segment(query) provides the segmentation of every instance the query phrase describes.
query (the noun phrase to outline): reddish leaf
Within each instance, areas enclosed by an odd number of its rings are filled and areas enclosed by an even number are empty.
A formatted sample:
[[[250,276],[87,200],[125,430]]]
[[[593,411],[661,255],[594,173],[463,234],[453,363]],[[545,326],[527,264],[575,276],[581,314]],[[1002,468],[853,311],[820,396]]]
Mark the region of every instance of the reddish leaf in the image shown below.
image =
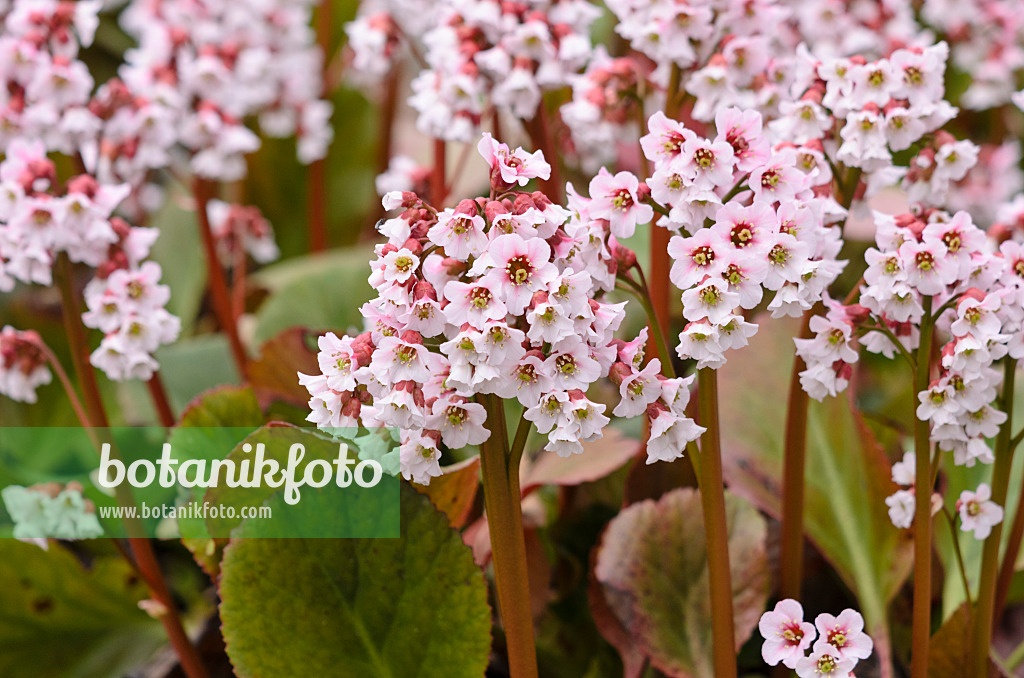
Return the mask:
[[[300,406],[305,405],[309,399],[308,391],[298,383],[297,373],[315,374],[319,372],[316,353],[310,347],[311,334],[306,329],[296,327],[285,330],[262,345],[259,358],[252,362],[249,369],[249,380],[262,407],[266,408],[270,403],[281,401]]]
[[[688,488],[671,491],[656,502],[649,500],[627,507],[608,525],[601,542],[594,571],[608,605],[634,644],[650,658],[651,664],[672,678],[713,678],[709,591],[703,520],[699,492]],[[736,496],[726,495],[726,504],[735,616],[737,650],[748,639],[767,603],[769,584],[764,519],[750,504]]]
[[[479,485],[479,475],[480,461],[478,456],[444,468],[441,476],[433,478],[428,486],[413,485],[413,487],[430,498],[434,505],[448,517],[449,523],[454,529],[460,529],[465,525],[474,504]]]
[[[521,479],[522,491],[524,495],[543,485],[571,486],[598,480],[620,468],[630,460],[637,449],[639,442],[624,435],[615,429],[608,426],[604,433],[604,437],[591,443],[584,443],[584,449],[582,453],[565,457],[549,452],[543,452],[531,463],[524,461]]]

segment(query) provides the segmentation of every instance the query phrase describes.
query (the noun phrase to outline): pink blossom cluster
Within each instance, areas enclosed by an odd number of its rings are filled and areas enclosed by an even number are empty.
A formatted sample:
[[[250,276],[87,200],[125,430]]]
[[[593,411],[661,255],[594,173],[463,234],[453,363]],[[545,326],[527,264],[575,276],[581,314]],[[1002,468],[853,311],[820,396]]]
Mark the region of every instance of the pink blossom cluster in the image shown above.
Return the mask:
[[[214,198],[207,203],[207,211],[212,233],[217,243],[219,257],[224,265],[231,267],[235,265],[239,257],[250,256],[258,263],[266,263],[276,260],[280,253],[275,241],[272,226],[257,207],[237,204],[231,204]]]
[[[110,163],[132,149],[146,157],[142,165],[159,166],[166,164],[168,150],[178,141],[191,151],[192,173],[206,178],[230,181],[240,179],[246,172],[244,156],[260,147],[259,138],[244,125],[247,118],[258,117],[260,132],[273,137],[298,136],[298,157],[305,163],[324,157],[332,136],[330,103],[322,98],[322,56],[310,27],[312,1],[266,2],[251,0],[134,0],[121,15],[122,26],[139,41],[138,47],[127,52],[117,80],[99,94],[107,103],[99,155],[111,150]]]
[[[320,374],[299,376],[311,394],[309,420],[324,428],[388,426],[400,428],[402,474],[422,484],[440,473],[438,461],[442,445],[452,449],[483,443],[491,434],[479,396],[488,394],[520,402],[526,418],[548,437],[547,449],[565,456],[583,451],[583,443],[599,438],[608,419],[605,405],[589,400],[587,387],[613,371],[624,396],[615,413],[626,417],[649,411],[654,421],[649,451],[653,458],[674,458],[701,429],[685,416],[687,381],[660,379],[657,360],[642,368],[644,335],[629,343],[613,337],[624,318],[624,304],[605,301],[605,293],[613,287],[621,252],[608,221],[591,209],[593,202],[574,196],[567,211],[540,193],[517,190],[534,178],[546,178],[551,170],[542,154],[513,150],[485,135],[477,148],[490,165],[492,195],[439,211],[412,193],[389,193],[384,200],[385,208],[405,210],[379,226],[388,243],[378,246],[370,280],[379,295],[361,308],[368,329],[356,337],[328,334],[320,338]]]
[[[586,170],[592,171],[602,164],[613,162],[618,156],[621,146],[635,142],[636,129],[635,125],[641,113],[640,84],[646,81],[649,69],[639,60],[633,57],[611,58],[603,46],[596,46],[584,72],[570,76],[569,81],[572,87],[572,99],[560,107],[561,118],[570,131],[573,149]]]
[[[103,185],[87,173],[70,178],[63,187],[57,185],[55,164],[46,156],[43,142],[14,141],[0,167],[0,291],[11,291],[16,281],[30,284],[53,285],[53,270],[57,257],[65,254],[71,262],[82,263],[96,269],[96,276],[86,287],[86,301],[89,309],[81,318],[87,326],[100,329],[107,335],[91,359],[94,365],[104,370],[111,379],[148,378],[157,365],[151,354],[160,346],[176,339],[181,323],[164,308],[170,296],[168,287],[158,285],[161,272],[158,264],[144,261],[159,232],[149,228],[134,228],[112,214],[131,189],[125,185]]]
[[[797,600],[785,599],[777,603],[772,611],[765,612],[759,620],[759,630],[763,638],[762,657],[771,666],[782,664],[795,672],[799,678],[848,678],[860,660],[869,658],[873,650],[873,641],[864,631],[864,619],[856,610],[846,609],[837,616],[825,613],[818,614],[813,625],[805,621],[803,608]]]
[[[21,402],[33,403],[37,401],[36,388],[50,382],[52,378],[45,356],[40,348],[41,339],[35,331],[19,331],[10,326],[4,326],[0,333],[0,394]]]
[[[952,45],[952,61],[962,72],[971,74],[970,84],[959,100],[964,107],[978,110],[992,108],[1008,103],[1015,89],[1014,84],[1024,66],[1024,49],[1021,38],[1024,34],[1024,21],[1018,4],[1013,0],[925,0],[920,8],[923,22],[949,38]]]
[[[826,314],[812,319],[813,338],[796,340],[797,352],[808,366],[799,376],[806,391],[817,400],[842,391],[848,385],[859,347],[891,357],[918,349],[922,321],[933,322],[945,341],[940,352],[937,378],[918,397],[917,418],[930,424],[931,439],[941,451],[952,452],[955,463],[968,466],[994,461],[987,439],[994,438],[1008,416],[993,405],[1002,382],[1001,372],[994,367],[999,360],[1024,356],[1024,246],[1010,239],[998,245],[974,224],[968,214],[929,210],[918,216],[910,214],[893,217],[876,213],[876,246],[866,251],[867,268],[858,304],[844,305],[829,300]],[[898,526],[907,526],[912,518],[913,497],[909,490],[902,490],[889,499],[890,515]],[[911,476],[894,472],[896,484],[911,485]]]
[[[175,341],[180,331],[180,320],[164,308],[170,297],[170,288],[160,284],[161,268],[156,262],[147,261],[142,263],[130,262],[128,267],[115,269],[106,276],[103,271],[86,286],[84,294],[88,310],[81,316],[85,326],[103,331],[105,337],[90,358],[93,365],[103,370],[110,379],[117,381],[132,379],[149,380],[159,366],[152,354],[161,346]]]
[[[683,316],[688,322],[679,337],[678,354],[685,359],[697,359],[699,367],[718,367],[725,363],[725,351],[744,346],[758,327],[744,318],[743,312],[759,305],[767,292],[774,293],[767,307],[775,317],[801,315],[816,303],[844,266],[836,260],[841,245],[839,229],[825,224],[838,219],[844,211],[833,202],[817,197],[814,189],[823,183],[818,168],[805,171],[795,150],[786,146],[772,147],[763,132],[761,115],[754,111],[723,109],[716,118],[717,135],[708,139],[659,112],[649,119],[650,133],[641,139],[641,147],[655,169],[645,188],[662,213],[656,224],[673,232],[668,251],[673,260],[670,278],[682,292]],[[591,196],[611,213],[613,234],[631,234],[633,222],[650,220],[653,210],[636,194],[637,179],[623,172],[613,178],[603,171],[591,182]]]
[[[79,140],[93,132],[94,121],[87,107],[95,83],[85,64],[77,58],[81,47],[91,44],[98,22],[97,11],[102,3],[97,1],[77,2],[50,0],[19,0],[0,4],[0,22],[3,28],[0,38],[0,147],[6,148],[17,139],[38,139],[48,148],[70,154],[77,150]]]
[[[468,142],[479,135],[481,117],[492,110],[507,112],[523,120],[535,117],[544,90],[561,88],[589,59],[592,50],[588,29],[600,12],[594,5],[583,0],[561,0],[525,3],[499,2],[492,0],[446,0],[435,9],[433,25],[423,35],[426,66],[412,81],[413,94],[408,101],[419,114],[417,126],[423,133],[446,140]]]

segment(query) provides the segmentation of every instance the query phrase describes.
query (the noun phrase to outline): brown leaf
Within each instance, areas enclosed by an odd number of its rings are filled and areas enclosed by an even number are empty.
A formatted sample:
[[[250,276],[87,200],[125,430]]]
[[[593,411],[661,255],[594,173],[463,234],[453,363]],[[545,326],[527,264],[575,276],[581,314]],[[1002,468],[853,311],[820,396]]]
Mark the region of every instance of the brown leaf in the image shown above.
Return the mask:
[[[433,478],[429,485],[412,485],[416,490],[428,496],[436,507],[448,517],[449,523],[454,529],[460,529],[465,525],[474,504],[479,485],[479,474],[480,462],[479,457],[475,457],[443,468],[441,476]]]
[[[310,348],[311,333],[303,328],[295,327],[283,331],[262,345],[259,358],[249,364],[249,380],[263,409],[277,400],[299,406],[305,405],[309,399],[308,391],[298,383],[297,373],[316,374],[320,372],[316,352]]]

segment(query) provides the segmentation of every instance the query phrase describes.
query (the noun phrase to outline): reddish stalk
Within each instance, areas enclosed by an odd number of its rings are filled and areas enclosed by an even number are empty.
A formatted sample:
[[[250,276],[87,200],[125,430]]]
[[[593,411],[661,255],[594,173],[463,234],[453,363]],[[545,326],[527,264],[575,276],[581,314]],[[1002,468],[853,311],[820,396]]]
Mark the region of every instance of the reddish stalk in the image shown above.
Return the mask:
[[[208,181],[195,176],[192,186],[194,198],[196,202],[196,212],[206,256],[210,290],[212,298],[214,312],[222,329],[228,338],[232,355],[241,376],[245,380],[248,375],[248,364],[245,349],[238,334],[225,275],[220,264],[215,241],[208,218],[207,205],[212,196],[213,185]]]
[[[247,272],[246,261],[247,257],[246,252],[242,244],[241,233],[236,240],[237,245],[232,268],[232,285],[231,289],[232,299],[232,315],[233,319],[236,324],[238,320],[243,314],[245,309],[246,293],[246,278]]]
[[[446,197],[446,142],[441,139],[434,139],[434,163],[430,177],[430,189],[431,201],[434,207],[440,210]]]
[[[1022,485],[1020,496],[1018,500],[1016,512],[1010,531],[1006,550],[1003,556],[996,587],[995,605],[993,615],[993,623],[997,623],[1002,617],[1007,601],[1012,580],[1016,570],[1015,566],[1019,556],[1024,536],[1024,485]]]
[[[505,633],[511,678],[537,678],[538,674],[524,535],[522,521],[521,496],[519,484],[519,463],[529,426],[519,425],[513,450],[509,450],[502,401],[494,396],[478,396],[487,409],[488,422],[491,429],[491,436],[481,447],[481,466],[486,516],[488,521],[499,613]]]
[[[698,369],[699,424],[707,429],[701,439],[699,473],[698,479],[703,511],[711,604],[711,616],[714,674],[718,678],[736,678],[737,672],[732,588],[728,544],[728,535],[721,454],[718,409],[717,374],[713,368]]]
[[[84,428],[92,428],[89,418],[76,391],[63,367],[50,348],[40,339],[37,346],[49,363],[51,367],[56,374],[69,400],[76,417]],[[97,444],[94,438],[92,443]]]
[[[181,666],[187,678],[210,678],[196,650],[184,630],[149,539],[137,535],[141,531],[137,524],[129,523],[129,541],[134,557],[134,564],[143,575],[152,597],[166,607],[166,612],[160,616],[160,620],[177,655]],[[109,423],[92,366],[88,361],[88,344],[80,319],[78,295],[74,292],[70,262],[62,252],[58,259],[58,285],[61,290],[63,317],[71,349],[74,366],[86,400],[87,415],[78,407],[84,426],[88,428],[107,428]],[[68,378],[54,358],[52,362],[62,381]],[[125,499],[131,503],[130,490],[125,488],[128,495]]]
[[[57,260],[56,273],[62,300],[62,316],[70,347],[72,362],[82,390],[88,419],[94,426],[105,427],[109,425],[96,379],[89,357],[91,353],[81,320],[79,297],[74,288],[73,271],[70,261],[65,253],[60,253]]]
[[[533,119],[523,121],[527,132],[533,145],[543,152],[545,158],[551,166],[551,174],[549,180],[541,180],[541,190],[553,201],[560,204],[563,200],[564,186],[561,175],[560,160],[551,130],[546,109],[543,101],[538,107],[537,112]]]
[[[911,678],[928,678],[928,657],[931,631],[932,541],[931,499],[933,484],[931,465],[930,427],[928,421],[922,421],[915,416],[914,431],[916,461],[915,478],[914,556],[912,625]],[[921,325],[920,344],[917,355],[914,379],[913,404],[916,408],[918,393],[928,390],[931,369],[933,320],[931,316],[932,308],[932,297],[924,297],[924,314]]]
[[[309,171],[308,200],[308,216],[307,223],[310,252],[323,252],[327,247],[326,218],[326,158],[322,158],[311,163]],[[326,68],[331,31],[331,0],[324,0],[319,3],[316,24],[317,42],[322,54],[325,71],[322,77],[322,90],[327,91]]]
[[[790,379],[785,430],[780,549],[780,597],[797,599],[801,597],[803,554],[803,519],[805,492],[805,478],[806,446],[809,397],[802,387],[800,381],[800,372],[806,369],[806,365],[799,355],[795,355]],[[805,339],[811,336],[809,324],[814,312],[813,308],[804,314],[799,337]]]
[[[176,419],[160,375],[159,371],[155,371],[152,377],[146,382],[154,407],[162,426],[169,428],[175,425]]]

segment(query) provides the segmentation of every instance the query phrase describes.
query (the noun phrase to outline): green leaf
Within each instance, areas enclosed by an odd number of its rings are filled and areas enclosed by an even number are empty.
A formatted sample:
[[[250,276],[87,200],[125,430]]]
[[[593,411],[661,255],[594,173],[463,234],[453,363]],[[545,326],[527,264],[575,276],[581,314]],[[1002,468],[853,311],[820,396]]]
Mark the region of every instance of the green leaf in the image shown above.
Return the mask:
[[[222,385],[238,383],[239,377],[232,358],[226,337],[220,334],[209,334],[183,340],[161,348],[156,353],[156,358],[160,363],[160,373],[174,410],[178,413],[195,398],[204,392]],[[143,393],[140,397],[148,400],[148,394]]]
[[[181,319],[183,335],[187,335],[191,330],[199,313],[207,282],[206,263],[203,255],[195,211],[184,207],[182,203],[187,197],[172,188],[164,204],[151,220],[151,225],[161,231],[151,250],[150,258],[160,264],[162,269],[161,282],[171,288],[171,296],[166,309]]]
[[[254,339],[257,343],[266,342],[283,331],[293,327],[308,327],[314,330],[332,330],[343,333],[351,328],[359,330],[364,322],[358,308],[374,295],[368,281],[372,251],[364,247],[353,247],[348,249],[296,258],[265,268],[253,279],[269,289],[270,295],[257,312]]]
[[[101,556],[94,559],[86,571],[70,552],[54,543],[47,552],[34,545],[3,538],[0,542],[0,652],[0,676],[44,676],[56,678],[117,678],[148,659],[163,642],[161,626],[138,608],[137,602],[146,596],[146,589],[123,561],[117,556]]]
[[[811,400],[808,415],[806,481],[805,533],[855,594],[883,664],[891,660],[886,608],[911,571],[912,549],[908,534],[891,526],[883,499],[894,491],[889,461],[861,417],[853,410],[846,395],[820,403]],[[797,323],[773,319],[761,323],[748,348],[734,353],[719,374],[724,472],[729,488],[775,518],[781,515],[783,444],[787,399]]]
[[[486,669],[490,647],[490,614],[484,577],[458,534],[448,526],[446,517],[431,506],[429,499],[403,484],[401,513],[403,536],[399,539],[319,539],[307,540],[233,539],[225,552],[220,583],[222,623],[228,654],[240,678],[304,678],[327,675],[339,678],[480,678]]]
[[[639,649],[650,658],[651,664],[672,678],[713,678],[712,641],[709,620],[711,616],[704,531],[700,494],[691,488],[670,491],[657,501],[647,500],[627,507],[610,523],[602,539],[594,573],[603,590],[605,602]],[[737,650],[749,637],[766,606],[770,581],[765,541],[766,523],[757,511],[744,500],[727,493],[726,504],[731,571],[733,587]]]

